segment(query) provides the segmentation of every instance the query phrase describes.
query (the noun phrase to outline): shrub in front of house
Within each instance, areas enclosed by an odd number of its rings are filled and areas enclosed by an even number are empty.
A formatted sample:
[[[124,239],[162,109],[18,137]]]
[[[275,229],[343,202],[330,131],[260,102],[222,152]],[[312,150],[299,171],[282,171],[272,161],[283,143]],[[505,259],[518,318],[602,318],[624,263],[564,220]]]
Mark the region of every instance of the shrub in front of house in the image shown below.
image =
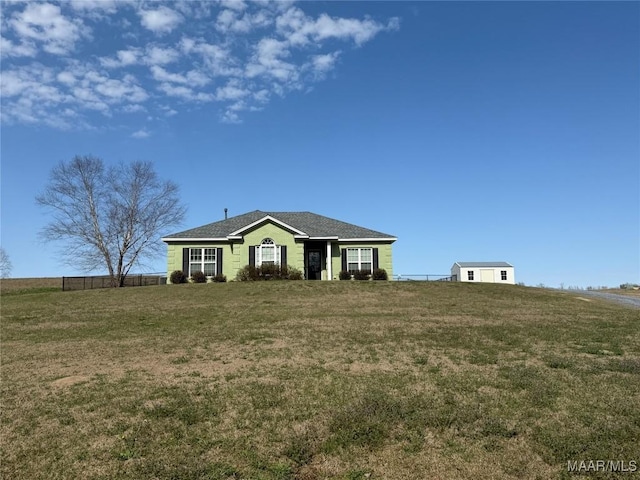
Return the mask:
[[[388,276],[386,271],[387,270],[378,268],[373,270],[372,279],[375,280],[388,280]]]
[[[247,265],[238,271],[236,278],[237,281],[255,281],[278,280],[302,280],[303,276],[301,271],[294,267],[282,266],[275,264],[267,264],[257,267]]]
[[[171,283],[174,284],[186,283],[186,277],[182,270],[176,270],[171,273],[170,278]]]
[[[282,278],[282,272],[280,266],[276,264],[264,264],[257,268],[259,279],[264,280],[278,280]],[[286,266],[284,269],[286,273]]]
[[[191,279],[193,283],[206,283],[207,279],[204,273],[200,271],[197,271],[192,274]]]
[[[354,279],[357,280],[369,280],[370,276],[370,271],[366,270],[356,270],[353,275]]]
[[[221,274],[217,274],[211,278],[211,281],[214,283],[222,283],[227,282],[227,280],[226,276]]]
[[[237,281],[253,281],[258,280],[258,276],[256,267],[251,265],[246,265],[240,269],[237,273],[236,278]]]
[[[342,270],[344,271],[340,271],[339,275],[339,279],[342,280],[351,280],[352,276],[350,272],[348,271]]]
[[[287,279],[290,280],[301,280],[303,279],[303,275],[302,271],[294,267],[288,267],[288,272]]]

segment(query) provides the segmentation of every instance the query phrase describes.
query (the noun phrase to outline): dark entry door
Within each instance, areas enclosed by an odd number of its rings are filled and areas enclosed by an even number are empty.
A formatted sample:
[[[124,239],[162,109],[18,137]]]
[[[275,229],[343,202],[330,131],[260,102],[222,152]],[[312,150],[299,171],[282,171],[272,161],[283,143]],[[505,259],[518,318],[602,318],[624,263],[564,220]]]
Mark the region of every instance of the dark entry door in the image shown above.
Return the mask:
[[[309,250],[307,253],[307,279],[312,280],[321,280],[321,273],[322,269],[321,260],[321,250]]]

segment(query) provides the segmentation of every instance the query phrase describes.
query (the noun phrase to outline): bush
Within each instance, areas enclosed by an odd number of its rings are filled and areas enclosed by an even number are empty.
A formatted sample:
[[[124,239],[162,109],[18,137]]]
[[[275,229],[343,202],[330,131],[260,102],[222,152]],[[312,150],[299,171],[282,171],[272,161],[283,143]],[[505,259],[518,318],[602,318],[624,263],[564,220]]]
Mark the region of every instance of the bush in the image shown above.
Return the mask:
[[[254,281],[277,280],[302,280],[303,276],[301,271],[293,267],[282,266],[275,264],[269,264],[258,267],[247,265],[238,271],[236,278],[239,281]]]
[[[182,270],[176,270],[171,273],[170,278],[170,282],[173,284],[177,284],[186,283],[186,277]]]
[[[339,272],[339,279],[342,280],[351,280],[352,276],[350,272],[348,271],[344,271],[344,270]]]
[[[226,275],[218,274],[213,277],[212,278],[212,282],[217,283],[223,283],[227,281]]]
[[[279,265],[275,264],[265,264],[257,268],[258,274],[264,280],[270,280],[272,279],[276,280],[281,279],[282,275],[281,269]],[[286,266],[284,269],[286,273]]]
[[[253,281],[258,280],[258,276],[256,267],[251,265],[246,265],[237,272],[236,279],[238,281]]]
[[[200,271],[197,271],[192,274],[191,279],[194,283],[206,283],[207,279],[204,273]]]
[[[371,273],[367,270],[356,270],[353,275],[355,280],[369,280],[370,274]]]
[[[379,269],[374,269],[372,276],[373,280],[388,280],[388,276],[386,271],[387,270],[378,268]]]
[[[290,280],[301,280],[303,279],[303,275],[302,271],[294,267],[288,267],[288,272],[287,279]]]

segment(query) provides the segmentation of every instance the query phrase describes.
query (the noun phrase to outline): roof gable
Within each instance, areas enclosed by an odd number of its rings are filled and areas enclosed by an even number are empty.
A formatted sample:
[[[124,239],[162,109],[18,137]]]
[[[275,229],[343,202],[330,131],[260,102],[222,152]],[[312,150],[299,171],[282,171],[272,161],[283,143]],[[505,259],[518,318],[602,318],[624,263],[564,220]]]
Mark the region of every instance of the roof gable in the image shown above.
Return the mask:
[[[242,238],[242,234],[248,230],[265,222],[273,222],[291,231],[297,238],[349,240],[380,240],[393,241],[397,239],[390,235],[309,212],[265,212],[258,210],[173,234],[163,237],[162,241],[183,240],[232,240]]]
[[[242,233],[252,229],[253,228],[268,222],[274,223],[292,232],[297,236],[305,238],[309,236],[304,232],[294,227],[267,214],[266,216],[229,234],[229,237],[240,237]]]

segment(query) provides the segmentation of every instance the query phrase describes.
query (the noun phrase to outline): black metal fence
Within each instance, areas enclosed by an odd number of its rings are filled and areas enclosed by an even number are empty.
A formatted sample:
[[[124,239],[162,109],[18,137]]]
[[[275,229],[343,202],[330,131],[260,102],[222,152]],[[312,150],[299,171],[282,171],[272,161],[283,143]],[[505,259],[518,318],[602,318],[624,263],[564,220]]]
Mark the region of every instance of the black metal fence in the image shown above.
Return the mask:
[[[110,276],[75,276],[73,277],[62,277],[62,291],[108,288],[112,286]],[[166,274],[140,274],[126,275],[123,287],[129,287],[163,285],[167,283],[167,279]]]
[[[399,274],[393,276],[393,280],[398,281],[437,281],[448,282],[457,281],[456,275],[434,274]]]

